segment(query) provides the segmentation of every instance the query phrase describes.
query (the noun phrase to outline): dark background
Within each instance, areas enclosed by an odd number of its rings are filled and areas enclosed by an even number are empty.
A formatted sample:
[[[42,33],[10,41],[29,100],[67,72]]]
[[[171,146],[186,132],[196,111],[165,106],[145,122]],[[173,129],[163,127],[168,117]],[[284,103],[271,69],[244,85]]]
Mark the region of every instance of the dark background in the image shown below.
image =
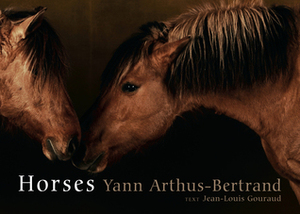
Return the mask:
[[[184,118],[178,118],[164,139],[152,146],[137,153],[133,152],[124,157],[120,162],[108,168],[100,174],[92,175],[74,168],[70,162],[50,162],[43,155],[39,144],[30,140],[19,131],[11,133],[0,133],[0,164],[1,168],[0,181],[0,213],[117,213],[131,211],[135,213],[265,213],[299,213],[299,205],[287,181],[281,177],[281,192],[282,202],[278,203],[207,203],[197,202],[191,203],[185,202],[185,197],[195,196],[202,198],[204,194],[214,196],[211,191],[200,193],[149,193],[148,190],[154,178],[164,182],[178,178],[182,181],[210,183],[215,178],[230,182],[236,182],[241,179],[251,182],[259,182],[263,181],[274,182],[280,177],[273,169],[266,158],[258,136],[245,126],[227,117],[215,115],[204,109],[205,114],[195,113],[187,113]],[[125,0],[89,0],[85,1],[73,0],[56,1],[46,0],[1,0],[0,8],[14,7],[28,9],[40,6],[47,6],[46,17],[59,34],[68,52],[71,65],[71,71],[67,83],[68,91],[72,99],[79,117],[88,109],[98,94],[101,73],[115,49],[141,25],[149,21],[166,20],[184,11],[189,7],[203,2],[192,0],[145,0],[141,1]],[[19,193],[19,175],[34,175],[34,180],[46,179],[50,184],[50,179],[71,179],[72,183],[81,178],[85,182],[89,179],[94,179],[96,188],[92,193],[70,191],[66,194],[58,188],[58,192],[47,191],[43,193],[36,192],[30,193]],[[132,181],[144,183],[144,193],[107,193],[101,179],[111,179],[122,182]],[[297,3],[293,1],[265,1],[269,3]],[[269,196],[274,194],[266,193],[260,193],[256,196]],[[246,197],[247,193],[236,193],[231,196],[240,195]]]

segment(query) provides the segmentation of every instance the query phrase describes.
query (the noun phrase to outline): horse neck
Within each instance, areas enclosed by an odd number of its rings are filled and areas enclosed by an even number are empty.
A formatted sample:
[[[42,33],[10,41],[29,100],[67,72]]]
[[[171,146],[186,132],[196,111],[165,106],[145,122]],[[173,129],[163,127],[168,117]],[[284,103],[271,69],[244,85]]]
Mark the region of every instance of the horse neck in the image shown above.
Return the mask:
[[[180,110],[187,111],[203,107],[215,110],[216,114],[222,114],[237,120],[247,125],[259,135],[262,137],[267,137],[271,132],[280,130],[281,127],[287,118],[291,116],[290,113],[297,103],[299,104],[300,101],[298,97],[299,91],[298,80],[290,82],[289,86],[284,85],[282,80],[275,83],[267,83],[262,86],[255,86],[251,89],[237,90],[216,93],[214,92],[204,94],[188,96],[184,105]]]
[[[268,83],[258,86],[254,86],[250,89],[240,90],[236,90],[229,92],[200,94],[186,97],[184,104],[181,109],[185,112],[196,108],[203,107],[215,110],[216,113],[225,115],[241,122],[245,124],[257,133],[262,138],[262,145],[270,162],[278,173],[292,181],[296,181],[299,189],[299,200],[300,198],[300,134],[300,75],[298,68],[300,68],[300,57],[295,67],[294,77],[289,81],[279,80],[275,83]]]

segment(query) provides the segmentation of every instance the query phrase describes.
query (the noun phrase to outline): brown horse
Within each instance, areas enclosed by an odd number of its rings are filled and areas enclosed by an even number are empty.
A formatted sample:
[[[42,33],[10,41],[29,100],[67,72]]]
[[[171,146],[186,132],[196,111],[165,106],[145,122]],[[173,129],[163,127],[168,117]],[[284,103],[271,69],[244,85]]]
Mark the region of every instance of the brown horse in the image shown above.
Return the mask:
[[[82,123],[83,141],[86,147],[86,152],[78,152],[73,161],[77,167],[93,172],[100,172],[111,162],[132,150],[162,137],[178,115],[202,107],[214,109],[216,113],[226,115],[247,125],[261,137],[263,147],[269,160],[278,173],[288,178],[300,202],[300,112],[300,65],[298,23],[299,10],[283,6],[266,7],[260,2],[247,2],[228,5],[208,5],[195,8],[165,23],[151,23],[142,27],[140,32],[122,44],[116,51],[102,75],[101,94],[90,110],[85,116]]]
[[[43,17],[46,8],[40,7],[33,11],[18,11],[8,10],[0,11],[0,39],[1,43],[0,50],[0,110],[1,120],[5,128],[10,127],[17,127],[21,129],[32,138],[40,142],[42,145],[45,156],[51,160],[56,159],[65,160],[70,159],[80,139],[81,132],[79,122],[64,85],[64,80],[67,69],[66,57],[61,43],[57,35],[53,29]]]

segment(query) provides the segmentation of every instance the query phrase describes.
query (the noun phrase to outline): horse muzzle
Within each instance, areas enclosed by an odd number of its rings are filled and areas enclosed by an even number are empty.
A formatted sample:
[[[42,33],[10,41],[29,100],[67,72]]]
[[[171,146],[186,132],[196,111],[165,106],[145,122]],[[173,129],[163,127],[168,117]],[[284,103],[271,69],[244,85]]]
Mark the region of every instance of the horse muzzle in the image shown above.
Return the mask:
[[[73,137],[68,141],[67,146],[59,146],[59,142],[57,141],[53,138],[47,138],[46,141],[43,151],[47,158],[51,160],[55,160],[57,159],[62,161],[66,161],[70,159],[74,154],[79,145],[79,142],[76,136],[74,137]]]
[[[103,152],[99,154],[96,158],[88,160],[89,161],[84,161],[86,153],[86,146],[85,148],[84,144],[81,144],[79,149],[77,150],[72,158],[72,162],[75,167],[81,170],[85,170],[92,173],[96,173],[100,171],[97,169],[99,165],[103,159],[105,155],[105,153]]]

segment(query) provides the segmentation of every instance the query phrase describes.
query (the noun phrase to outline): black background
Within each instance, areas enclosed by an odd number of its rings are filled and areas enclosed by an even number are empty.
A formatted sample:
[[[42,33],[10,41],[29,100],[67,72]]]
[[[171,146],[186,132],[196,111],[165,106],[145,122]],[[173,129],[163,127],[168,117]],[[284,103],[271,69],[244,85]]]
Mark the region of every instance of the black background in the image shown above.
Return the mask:
[[[299,205],[286,179],[280,177],[273,169],[266,158],[258,136],[244,125],[227,117],[215,115],[203,109],[204,113],[186,113],[183,118],[178,118],[164,138],[156,144],[137,152],[133,152],[124,157],[121,161],[108,168],[103,172],[95,175],[76,169],[70,162],[51,162],[45,158],[38,143],[32,141],[18,131],[11,133],[2,132],[0,136],[1,149],[0,160],[1,171],[0,182],[0,213],[118,213],[130,211],[134,213],[281,213],[291,214],[299,212]],[[1,0],[0,4],[1,8],[11,7],[32,8],[40,5],[48,7],[46,17],[57,31],[66,47],[70,58],[71,66],[71,72],[67,83],[69,92],[79,117],[87,110],[98,94],[101,73],[113,52],[119,45],[141,25],[149,21],[160,20],[165,20],[184,11],[190,6],[202,2],[193,0],[162,1],[156,0],[135,1],[115,0],[91,0],[87,1],[71,0],[61,1],[39,0]],[[220,179],[225,182],[236,182],[241,179],[250,182],[275,182],[277,178],[281,178],[281,192],[282,202],[276,203],[259,202],[227,203],[222,202],[216,203],[186,202],[184,198],[194,196],[202,199],[204,195],[212,196],[219,195],[208,191],[197,193],[147,192],[154,178],[166,183],[177,178],[182,181],[211,183],[213,179]],[[34,182],[44,178],[50,183],[51,179],[60,180],[70,179],[73,184],[78,178],[85,182],[90,179],[94,179],[95,190],[91,193],[70,191],[65,193],[61,190],[62,186],[58,186],[58,192],[51,192],[51,188],[44,193],[39,191],[19,193],[19,175],[34,175]],[[144,186],[142,193],[126,192],[122,193],[106,192],[102,179],[113,179],[120,182],[141,182]],[[226,194],[230,196],[236,196],[240,195],[246,197],[250,194],[258,196],[277,196],[278,193],[237,193]],[[276,3],[285,3],[285,1],[276,1]]]

